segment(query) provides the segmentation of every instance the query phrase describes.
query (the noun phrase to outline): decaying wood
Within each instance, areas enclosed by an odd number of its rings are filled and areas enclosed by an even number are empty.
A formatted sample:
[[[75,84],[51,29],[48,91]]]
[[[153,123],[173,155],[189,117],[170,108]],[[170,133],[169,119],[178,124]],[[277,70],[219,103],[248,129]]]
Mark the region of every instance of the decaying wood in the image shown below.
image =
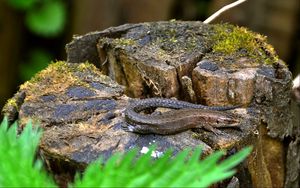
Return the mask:
[[[18,117],[22,123],[31,118],[40,122],[45,129],[41,144],[41,153],[48,162],[50,168],[57,173],[59,165],[66,166],[72,171],[81,169],[101,155],[107,158],[113,153],[119,151],[126,151],[132,147],[148,147],[152,144],[157,144],[157,150],[162,153],[171,146],[177,152],[187,147],[203,146],[205,155],[217,149],[228,149],[230,154],[247,145],[254,145],[254,151],[247,161],[239,166],[239,171],[237,175],[241,187],[259,187],[263,185],[267,187],[282,187],[285,179],[285,155],[286,149],[283,143],[286,137],[291,135],[292,129],[290,106],[291,75],[284,63],[279,60],[268,63],[243,55],[244,51],[240,49],[233,55],[225,55],[221,53],[216,53],[212,50],[214,42],[211,37],[215,32],[213,26],[199,22],[189,22],[171,21],[139,24],[129,24],[75,37],[73,41],[66,46],[69,63],[60,62],[49,67],[40,74],[37,79],[24,85],[19,92],[26,93],[22,103],[14,106],[6,105],[3,112],[11,117]],[[197,131],[191,130],[177,134],[165,136],[159,135],[140,135],[123,131],[121,127],[124,122],[123,111],[132,98],[155,97],[175,97],[179,99],[209,105],[241,105],[241,107],[231,111],[240,117],[240,130],[227,128],[221,130],[225,133],[219,136],[204,130]],[[273,56],[262,42],[262,47],[266,53],[261,55]],[[95,64],[98,69],[93,66],[85,61]],[[11,100],[18,100],[18,94]]]

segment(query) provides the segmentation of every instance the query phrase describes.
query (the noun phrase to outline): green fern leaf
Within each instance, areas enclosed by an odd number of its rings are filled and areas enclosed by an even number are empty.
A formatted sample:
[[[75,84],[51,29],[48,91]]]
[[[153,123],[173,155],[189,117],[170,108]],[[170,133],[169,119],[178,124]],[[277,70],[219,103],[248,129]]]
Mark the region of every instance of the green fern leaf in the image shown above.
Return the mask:
[[[123,158],[120,154],[116,154],[109,159],[103,168],[95,168],[94,165],[100,165],[96,163],[88,167],[81,180],[76,180],[73,186],[76,187],[139,187],[207,187],[221,180],[231,177],[236,172],[231,168],[237,164],[236,160],[242,161],[252,149],[243,150],[235,155],[233,159],[225,160],[222,167],[222,162],[218,164],[220,158],[224,155],[224,151],[216,152],[200,162],[201,149],[197,148],[191,155],[191,149],[187,149],[179,153],[174,157],[172,157],[172,150],[168,150],[164,155],[157,159],[150,158],[155,149],[151,148],[148,153],[143,155],[136,159],[138,152],[136,149],[127,153]],[[90,173],[90,169],[97,170],[101,176],[96,176],[95,173]],[[87,177],[92,175],[94,177]]]
[[[241,150],[241,151],[230,157],[222,162],[222,165],[219,166],[219,168],[228,169],[232,168],[244,160],[251,152],[253,148],[251,147],[247,147]]]
[[[32,123],[28,121],[28,123],[21,134],[17,136],[17,125],[15,122],[9,129],[8,121],[6,117],[5,117],[1,124],[0,131],[0,172],[0,187],[55,187],[55,185],[42,169],[41,161],[35,162],[35,152],[37,148],[39,140],[41,136],[41,131],[36,128],[32,128]]]

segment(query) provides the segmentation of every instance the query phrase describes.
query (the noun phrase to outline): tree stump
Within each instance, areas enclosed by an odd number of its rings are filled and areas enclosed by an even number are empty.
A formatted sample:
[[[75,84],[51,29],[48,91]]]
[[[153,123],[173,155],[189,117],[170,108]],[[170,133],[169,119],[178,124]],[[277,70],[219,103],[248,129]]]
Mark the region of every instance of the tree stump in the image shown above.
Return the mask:
[[[157,151],[162,153],[171,146],[177,152],[187,147],[202,146],[205,156],[217,149],[228,149],[228,155],[247,145],[254,145],[254,150],[249,158],[240,166],[237,175],[241,187],[283,187],[286,174],[286,149],[284,144],[288,144],[286,137],[291,136],[293,127],[291,119],[290,102],[291,74],[284,63],[279,59],[271,46],[266,43],[265,37],[242,28],[229,25],[210,25],[197,22],[170,21],[136,24],[128,24],[81,36],[76,36],[66,47],[69,63],[59,62],[50,66],[39,74],[31,81],[23,85],[18,93],[8,102],[2,111],[13,121],[17,116],[22,124],[30,118],[40,122],[44,129],[44,133],[40,146],[42,155],[48,163],[50,169],[56,173],[68,173],[73,175],[76,170],[81,170],[88,164],[102,155],[107,158],[114,152],[127,150],[133,147],[148,147],[152,144],[157,144]],[[230,111],[240,118],[240,130],[228,128],[220,130],[225,134],[219,135],[203,130],[198,131],[190,130],[172,135],[158,135],[154,134],[142,135],[123,131],[121,127],[124,121],[123,111],[134,98],[147,98],[149,97],[174,97],[178,99],[213,106],[241,105],[240,107]],[[96,68],[85,61],[95,64]]]

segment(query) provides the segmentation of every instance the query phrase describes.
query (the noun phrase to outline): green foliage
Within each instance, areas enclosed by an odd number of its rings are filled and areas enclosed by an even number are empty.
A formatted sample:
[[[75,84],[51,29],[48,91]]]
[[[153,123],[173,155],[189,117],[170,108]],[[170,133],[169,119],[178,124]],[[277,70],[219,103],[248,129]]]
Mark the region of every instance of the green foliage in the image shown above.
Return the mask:
[[[45,68],[46,68],[49,62],[51,62],[52,56],[51,54],[44,50],[40,49],[34,49],[36,50],[32,50],[29,54],[28,60],[28,64],[21,64],[20,67],[20,78],[25,81],[31,79],[33,75]]]
[[[16,9],[22,10],[26,10],[32,7],[38,0],[7,0],[8,4]]]
[[[73,187],[144,187],[207,187],[212,184],[230,177],[236,172],[232,168],[246,158],[253,148],[247,147],[231,157],[219,163],[220,158],[224,155],[225,151],[219,151],[213,154],[201,161],[199,161],[201,150],[198,148],[191,152],[190,148],[182,151],[171,160],[172,156],[172,150],[168,150],[164,155],[156,160],[152,160],[153,148],[146,154],[138,158],[137,157],[138,149],[132,150],[123,156],[120,154],[116,154],[107,161],[104,166],[100,166],[103,164],[103,159],[100,159],[89,166],[81,178],[77,175],[76,181]]]
[[[60,33],[63,29],[65,24],[66,18],[66,9],[63,2],[61,1],[55,0],[51,0],[53,1],[47,1],[47,3],[43,3],[42,5],[38,7],[34,7],[32,10],[27,12],[26,17],[26,24],[29,29],[34,33],[38,34],[39,35],[48,37],[55,36]]]
[[[25,23],[28,29],[32,32],[38,35],[45,37],[52,37],[56,36],[62,32],[64,28],[66,20],[67,12],[64,1],[60,0],[46,0],[42,1],[38,0],[6,0],[10,6],[18,10],[21,10],[25,12]]]
[[[40,160],[35,160],[35,154],[41,134],[40,130],[36,128],[32,128],[32,123],[30,122],[28,123],[21,134],[17,136],[17,126],[15,122],[9,129],[8,121],[5,117],[1,124],[0,129],[0,187],[53,187],[56,185],[49,178],[46,174],[42,169],[42,164]]]
[[[158,156],[153,146],[148,153],[138,156],[138,149],[133,149],[125,154],[116,153],[105,162],[102,158],[89,165],[82,176],[77,174],[74,184],[69,187],[165,187],[207,187],[214,183],[223,180],[232,176],[236,172],[232,168],[246,158],[253,148],[247,147],[229,158],[220,162],[220,158],[226,153],[223,151],[219,151],[210,155],[203,160],[199,160],[202,150],[198,148],[193,151],[189,148],[172,157],[172,150],[169,150],[163,155],[154,160],[153,155]],[[40,160],[35,160],[35,154],[41,134],[41,131],[37,128],[33,128],[31,122],[28,123],[21,134],[17,136],[17,126],[15,122],[10,128],[6,117],[2,123],[0,129],[0,187],[55,187],[55,185],[42,169],[42,164]]]

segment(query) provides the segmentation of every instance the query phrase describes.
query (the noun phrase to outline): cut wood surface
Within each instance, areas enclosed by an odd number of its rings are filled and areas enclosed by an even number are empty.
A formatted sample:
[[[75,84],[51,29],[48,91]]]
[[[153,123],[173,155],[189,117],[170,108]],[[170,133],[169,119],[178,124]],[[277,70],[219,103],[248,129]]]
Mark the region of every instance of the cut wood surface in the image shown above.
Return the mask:
[[[128,24],[76,37],[66,47],[69,63],[59,62],[51,65],[32,80],[21,87],[19,92],[9,101],[2,111],[12,120],[19,118],[22,126],[30,117],[39,122],[45,130],[41,143],[41,153],[48,162],[49,168],[58,173],[65,173],[60,166],[67,166],[69,171],[81,170],[88,164],[102,155],[105,159],[117,151],[126,151],[133,147],[147,147],[156,143],[158,152],[164,152],[170,147],[175,148],[175,153],[187,147],[202,146],[205,156],[217,149],[228,149],[228,155],[248,145],[254,145],[254,151],[245,163],[241,164],[237,175],[241,187],[282,187],[285,179],[285,149],[283,143],[284,138],[290,135],[293,128],[290,109],[291,74],[285,64],[279,59],[271,46],[267,44],[264,37],[245,29],[228,25],[211,25],[195,22],[170,21],[136,24]],[[124,114],[125,107],[134,100],[151,97],[175,98],[210,106],[222,106],[239,105],[239,107],[230,111],[239,118],[239,129],[227,128],[220,129],[223,134],[216,134],[202,129],[185,131],[174,135],[138,134],[124,131],[121,125],[125,123]]]

